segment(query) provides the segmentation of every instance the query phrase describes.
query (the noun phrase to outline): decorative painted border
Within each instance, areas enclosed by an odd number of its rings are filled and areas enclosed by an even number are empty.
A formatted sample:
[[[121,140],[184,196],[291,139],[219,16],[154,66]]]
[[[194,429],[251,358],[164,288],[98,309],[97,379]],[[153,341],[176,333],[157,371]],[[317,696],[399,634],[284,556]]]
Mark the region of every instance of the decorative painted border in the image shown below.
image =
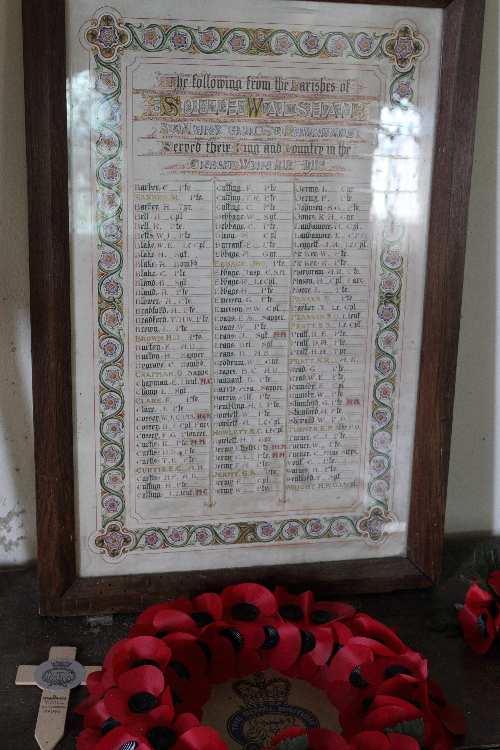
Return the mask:
[[[392,78],[389,88],[389,103],[405,110],[412,102],[415,65],[425,52],[427,44],[410,23],[402,22],[390,32],[378,34],[363,31],[348,33],[337,31],[319,33],[244,27],[199,29],[186,25],[134,24],[119,18],[112,9],[103,9],[82,28],[82,41],[94,57],[96,98],[94,119],[97,193],[98,279],[98,327],[102,528],[93,535],[91,547],[111,562],[134,550],[156,550],[305,540],[362,538],[368,543],[380,543],[398,520],[389,509],[389,495],[397,363],[393,351],[398,339],[403,268],[403,257],[397,246],[400,240],[383,239],[381,255],[378,318],[369,459],[370,475],[368,494],[372,502],[363,518],[352,518],[346,515],[324,518],[308,518],[212,525],[187,525],[164,528],[126,529],[123,524],[125,513],[124,379],[123,282],[123,228],[121,94],[121,55],[125,49],[139,49],[145,52],[173,51],[207,55],[233,53],[252,56],[265,55],[335,58],[353,58],[360,61],[386,57],[392,64]]]

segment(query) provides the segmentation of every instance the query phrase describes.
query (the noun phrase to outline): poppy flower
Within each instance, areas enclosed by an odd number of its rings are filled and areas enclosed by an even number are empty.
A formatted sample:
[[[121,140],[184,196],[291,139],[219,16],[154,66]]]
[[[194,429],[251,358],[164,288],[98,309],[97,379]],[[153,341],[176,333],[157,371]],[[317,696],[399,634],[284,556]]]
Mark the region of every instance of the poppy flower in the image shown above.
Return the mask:
[[[210,750],[214,747],[225,750],[226,746],[215,731],[209,727],[201,725],[196,716],[189,713],[181,713],[172,722],[158,721],[151,719],[142,724],[142,733],[152,750],[180,750],[180,748],[193,748],[193,750]],[[136,722],[132,722],[128,727],[134,731],[138,731]]]
[[[264,668],[264,660],[259,650],[262,640],[261,630],[253,625],[242,623],[238,626],[224,621],[220,621],[208,625],[199,637],[199,644],[206,654],[209,664],[209,680],[216,683],[224,682],[233,677],[242,677]]]
[[[253,583],[245,583],[227,587],[223,591],[221,597],[224,611],[222,619],[237,626],[246,623],[264,622],[276,615],[277,605],[275,597],[271,591],[263,586]]]
[[[290,668],[296,663],[300,656],[302,647],[302,640],[299,628],[292,624],[281,622],[277,622],[273,625],[263,625],[261,629],[262,639],[259,645],[259,652],[261,656],[263,669],[271,668],[280,671],[285,671]]]
[[[119,676],[117,688],[113,688],[106,693],[104,700],[106,707],[114,719],[122,724],[133,722],[137,728],[147,725],[149,719],[168,722],[173,718],[174,710],[170,689],[166,686],[164,676],[160,669],[154,666],[145,665],[131,669]]]
[[[348,627],[341,621],[335,621],[328,626],[331,632],[332,638],[332,648],[329,656],[325,663],[319,666],[311,665],[304,661],[301,666],[302,678],[306,680],[319,689],[326,691],[332,679],[332,673],[330,669],[331,662],[340,649],[344,647],[352,638],[352,633]]]
[[[217,593],[206,593],[195,597],[191,600],[185,599],[179,599],[150,606],[139,616],[131,630],[129,635],[156,635],[161,637],[170,632],[175,632],[175,628],[171,627],[177,622],[179,626],[178,630],[195,633],[210,623],[221,619],[223,610],[221,598]],[[170,611],[178,612],[185,616],[163,614]],[[165,631],[162,631],[161,627],[165,627]]]
[[[477,583],[473,583],[467,591],[464,605],[459,609],[458,618],[466,642],[475,653],[483,654],[488,651],[495,639],[500,628],[500,609],[492,594],[482,589]],[[496,586],[496,577],[492,580]]]
[[[285,750],[292,747],[291,741],[303,737],[308,744],[301,745],[297,745],[298,750],[317,750],[349,750],[349,744],[337,733],[327,729],[310,729],[295,727],[289,727],[275,736],[272,741],[272,748],[276,748],[276,750]]]
[[[393,652],[397,654],[405,652],[408,648],[392,629],[375,619],[364,613],[357,613],[349,622],[349,626],[354,634],[360,636],[364,636],[380,642],[390,648]]]
[[[174,674],[188,680],[197,681],[202,679],[208,674],[209,659],[208,654],[199,645],[199,641],[198,637],[192,634],[182,633],[172,633],[164,637],[164,643],[169,647],[171,654],[170,660],[164,671],[165,675]]]
[[[208,663],[206,656],[199,646],[197,638],[189,634],[177,633],[165,637],[165,642],[167,642],[172,652],[171,660],[165,670],[165,679],[171,690],[174,708],[176,712],[189,713],[201,716],[202,710],[210,695],[210,683],[207,677]]]
[[[312,681],[318,669],[326,664],[332,654],[333,646],[333,638],[331,629],[327,627],[305,626],[299,629],[301,641],[300,655],[298,661],[286,672],[289,676]]]
[[[340,602],[316,601],[311,591],[307,591],[297,595],[290,594],[284,587],[276,587],[275,592],[279,614],[285,621],[310,626],[321,626],[340,620],[346,620],[354,616],[356,609],[350,605]]]
[[[123,672],[136,667],[147,665],[158,667],[162,671],[166,668],[171,656],[171,649],[161,640],[152,636],[137,636],[135,637],[126,639],[119,642],[113,654],[111,662],[111,671],[115,683]]]
[[[367,682],[375,686],[379,685],[385,681],[390,680],[398,675],[406,675],[411,676],[420,681],[425,681],[428,676],[428,667],[427,660],[423,658],[420,654],[409,649],[406,653],[395,655],[384,655],[376,654],[374,660],[364,665],[361,670],[364,678]]]
[[[104,695],[107,689],[113,686],[113,680],[110,672],[106,673],[102,670],[88,675],[86,681],[86,687],[89,694],[85,699],[78,704],[74,710],[76,714],[84,716],[90,708],[98,702]]]
[[[283,587],[278,586],[275,590],[275,595],[278,608],[278,612],[284,621],[292,623],[298,626],[308,624],[310,624],[309,615],[314,604],[314,597],[311,591],[306,591],[296,595],[291,594]]]
[[[441,719],[430,709],[426,699],[427,684],[421,686],[420,694],[425,697],[416,700],[415,704],[392,695],[378,695],[374,698],[368,713],[362,723],[363,728],[390,732],[392,727],[399,727],[406,722],[412,722],[412,735],[416,728],[419,733],[418,740],[422,746],[435,750],[451,750],[453,743],[452,733]],[[450,725],[458,732],[463,733],[463,721],[458,721],[458,713],[453,710],[449,713]],[[409,681],[412,678],[405,678]]]
[[[217,594],[213,593],[206,593],[193,597],[193,600],[183,600],[177,602],[177,608],[187,613],[197,626],[199,630],[215,621],[223,619],[223,606],[221,597]]]
[[[422,720],[423,725],[423,714],[420,708],[404,700],[394,696],[384,695],[376,695],[373,700],[367,714],[362,721],[362,728],[368,730],[386,731],[399,724],[418,720]]]

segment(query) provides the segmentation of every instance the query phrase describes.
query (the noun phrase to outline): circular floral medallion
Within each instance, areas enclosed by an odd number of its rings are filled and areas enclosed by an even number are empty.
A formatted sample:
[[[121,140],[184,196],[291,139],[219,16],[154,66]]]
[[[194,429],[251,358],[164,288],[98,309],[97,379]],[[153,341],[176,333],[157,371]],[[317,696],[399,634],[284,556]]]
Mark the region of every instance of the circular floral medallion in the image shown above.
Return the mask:
[[[221,39],[220,34],[217,29],[213,28],[208,28],[197,32],[196,40],[200,48],[205,51],[212,51],[218,47],[220,43]]]

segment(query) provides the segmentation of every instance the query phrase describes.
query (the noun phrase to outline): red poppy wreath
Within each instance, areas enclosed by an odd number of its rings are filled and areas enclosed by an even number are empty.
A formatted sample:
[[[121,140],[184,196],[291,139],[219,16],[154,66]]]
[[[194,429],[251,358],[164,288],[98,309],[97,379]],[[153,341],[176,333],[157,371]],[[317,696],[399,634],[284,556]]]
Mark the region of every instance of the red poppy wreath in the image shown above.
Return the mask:
[[[106,655],[102,671],[89,675],[88,684],[89,697],[76,709],[84,718],[84,728],[77,740],[77,750],[224,750],[228,747],[216,730],[199,722],[212,685],[270,669],[307,682],[323,691],[338,712],[342,735],[326,729],[287,728],[272,739],[273,750],[445,750],[452,747],[454,736],[464,732],[462,715],[450,706],[436,683],[428,677],[427,660],[402,642],[392,629],[345,603],[316,601],[311,591],[296,596],[279,587],[273,592],[253,582],[227,587],[220,595],[212,593],[151,606],[138,617],[128,638],[115,644]]]

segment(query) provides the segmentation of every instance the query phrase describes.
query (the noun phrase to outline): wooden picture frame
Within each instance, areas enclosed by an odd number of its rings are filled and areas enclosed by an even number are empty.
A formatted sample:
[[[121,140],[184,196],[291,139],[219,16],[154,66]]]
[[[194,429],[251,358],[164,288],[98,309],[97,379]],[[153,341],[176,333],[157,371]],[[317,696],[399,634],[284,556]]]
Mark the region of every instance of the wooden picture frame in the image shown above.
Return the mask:
[[[70,309],[70,279],[66,78],[61,61],[65,56],[65,0],[23,0],[24,46],[29,203],[31,306],[40,613],[47,615],[69,615],[134,611],[159,600],[249,578],[249,568],[192,572],[186,585],[186,575],[169,573],[79,578],[76,573],[73,439]],[[367,4],[443,9],[444,18],[441,78],[433,172],[420,375],[418,394],[407,556],[337,562],[251,567],[250,578],[266,583],[285,582],[291,587],[311,587],[330,595],[432,586],[439,575],[443,533],[468,208],[483,22],[484,0],[400,0],[396,3],[365,0]]]

